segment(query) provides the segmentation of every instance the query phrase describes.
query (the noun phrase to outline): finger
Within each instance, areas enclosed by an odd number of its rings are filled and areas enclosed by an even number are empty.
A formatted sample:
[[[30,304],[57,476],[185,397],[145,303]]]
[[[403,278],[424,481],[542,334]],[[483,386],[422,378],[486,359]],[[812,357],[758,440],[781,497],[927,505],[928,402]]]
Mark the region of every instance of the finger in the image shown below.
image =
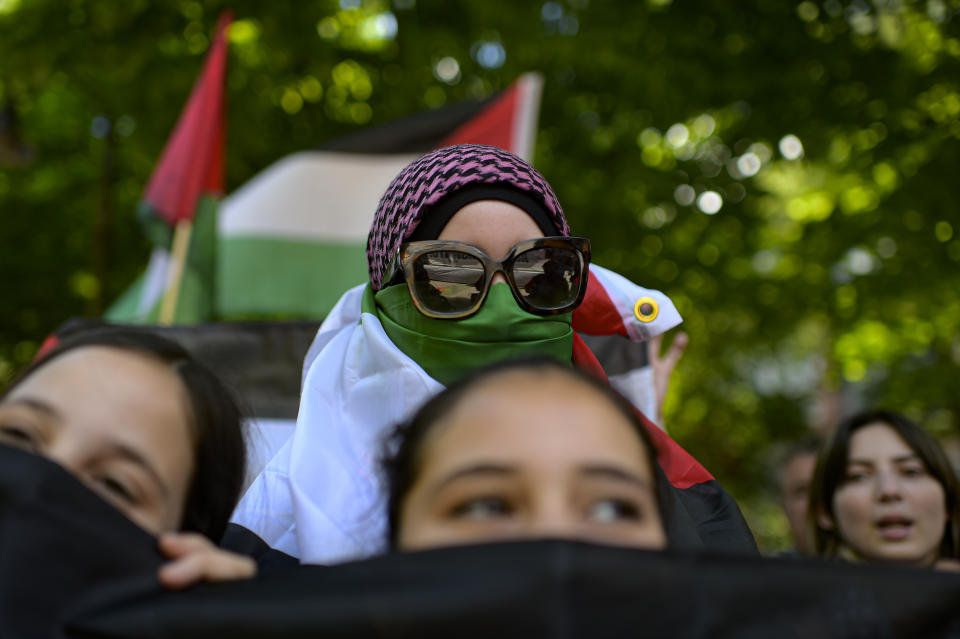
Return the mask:
[[[952,572],[960,572],[960,564],[957,560],[951,559],[940,559],[935,564],[935,568],[938,570]]]
[[[663,339],[663,335],[662,333],[649,340],[648,354],[651,364],[657,364],[662,360],[661,353]]]
[[[675,338],[668,349],[667,353],[663,359],[668,363],[671,369],[675,366],[683,354],[689,342],[689,336],[685,333],[679,333]]]
[[[158,579],[163,586],[170,589],[181,589],[194,584],[202,580],[204,575],[203,558],[199,555],[189,555],[163,565],[158,571]]]
[[[197,583],[201,581],[224,581],[251,578],[256,574],[256,563],[250,558],[215,549],[211,551],[190,555],[171,562],[161,567],[158,573],[158,578],[165,587],[173,589],[180,589]]]
[[[202,535],[195,533],[165,533],[158,538],[158,545],[161,551],[167,556],[173,558],[181,557],[189,553],[198,553],[216,548],[210,540]]]

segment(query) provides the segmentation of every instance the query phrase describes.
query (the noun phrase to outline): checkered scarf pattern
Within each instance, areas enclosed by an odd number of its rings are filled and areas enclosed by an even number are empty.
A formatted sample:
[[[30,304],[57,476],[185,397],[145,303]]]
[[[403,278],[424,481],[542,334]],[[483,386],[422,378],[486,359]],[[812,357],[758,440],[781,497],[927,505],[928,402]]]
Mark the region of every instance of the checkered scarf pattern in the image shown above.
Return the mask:
[[[472,144],[463,144],[435,150],[419,158],[403,169],[391,183],[381,199],[367,241],[367,258],[371,284],[375,290],[381,289],[390,262],[395,256],[401,243],[409,238],[431,206],[447,195],[471,184],[503,184],[519,189],[542,201],[556,227],[562,235],[570,235],[570,230],[562,209],[551,187],[536,169],[516,155],[496,147]]]

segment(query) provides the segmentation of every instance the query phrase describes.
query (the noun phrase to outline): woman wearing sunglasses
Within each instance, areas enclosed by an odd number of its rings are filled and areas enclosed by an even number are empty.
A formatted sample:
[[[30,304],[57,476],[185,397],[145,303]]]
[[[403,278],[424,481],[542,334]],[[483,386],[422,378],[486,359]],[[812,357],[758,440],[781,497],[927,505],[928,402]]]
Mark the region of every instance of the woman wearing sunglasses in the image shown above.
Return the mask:
[[[431,151],[408,166],[394,179],[381,199],[367,242],[370,283],[347,292],[325,321],[307,355],[296,431],[257,477],[235,513],[234,521],[258,534],[269,545],[309,563],[330,563],[382,552],[386,519],[383,492],[377,479],[376,458],[384,432],[413,413],[428,399],[473,369],[506,359],[544,356],[602,374],[599,364],[573,329],[593,334],[618,332],[639,341],[658,335],[681,321],[670,300],[658,292],[646,290],[605,269],[590,266],[590,240],[573,236],[552,188],[532,166],[507,151],[481,145],[463,145]],[[661,432],[658,451],[677,456],[671,466],[685,473],[701,466]]]

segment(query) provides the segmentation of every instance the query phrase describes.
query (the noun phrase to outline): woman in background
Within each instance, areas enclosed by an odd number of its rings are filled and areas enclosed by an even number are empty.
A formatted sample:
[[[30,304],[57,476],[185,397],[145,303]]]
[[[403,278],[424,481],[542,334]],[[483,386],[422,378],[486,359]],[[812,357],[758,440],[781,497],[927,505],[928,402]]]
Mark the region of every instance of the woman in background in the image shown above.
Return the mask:
[[[820,455],[811,485],[809,513],[817,555],[857,561],[898,563],[913,565],[947,567],[954,564],[960,552],[960,508],[957,477],[948,459],[936,440],[907,418],[893,412],[875,411],[854,416],[840,425]]]

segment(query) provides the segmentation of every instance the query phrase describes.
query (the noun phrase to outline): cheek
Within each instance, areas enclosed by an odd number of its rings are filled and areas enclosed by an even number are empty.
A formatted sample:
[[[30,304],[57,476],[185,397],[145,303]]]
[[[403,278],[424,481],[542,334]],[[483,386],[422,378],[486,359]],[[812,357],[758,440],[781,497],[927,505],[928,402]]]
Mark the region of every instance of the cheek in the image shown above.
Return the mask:
[[[918,513],[929,521],[935,522],[939,525],[945,525],[947,518],[947,510],[945,493],[939,483],[933,480],[931,482],[920,485],[913,491],[912,500],[919,511]]]
[[[870,521],[871,501],[870,491],[862,486],[849,486],[839,489],[835,494],[833,500],[833,507],[834,517],[839,527],[846,529],[852,528]]]

